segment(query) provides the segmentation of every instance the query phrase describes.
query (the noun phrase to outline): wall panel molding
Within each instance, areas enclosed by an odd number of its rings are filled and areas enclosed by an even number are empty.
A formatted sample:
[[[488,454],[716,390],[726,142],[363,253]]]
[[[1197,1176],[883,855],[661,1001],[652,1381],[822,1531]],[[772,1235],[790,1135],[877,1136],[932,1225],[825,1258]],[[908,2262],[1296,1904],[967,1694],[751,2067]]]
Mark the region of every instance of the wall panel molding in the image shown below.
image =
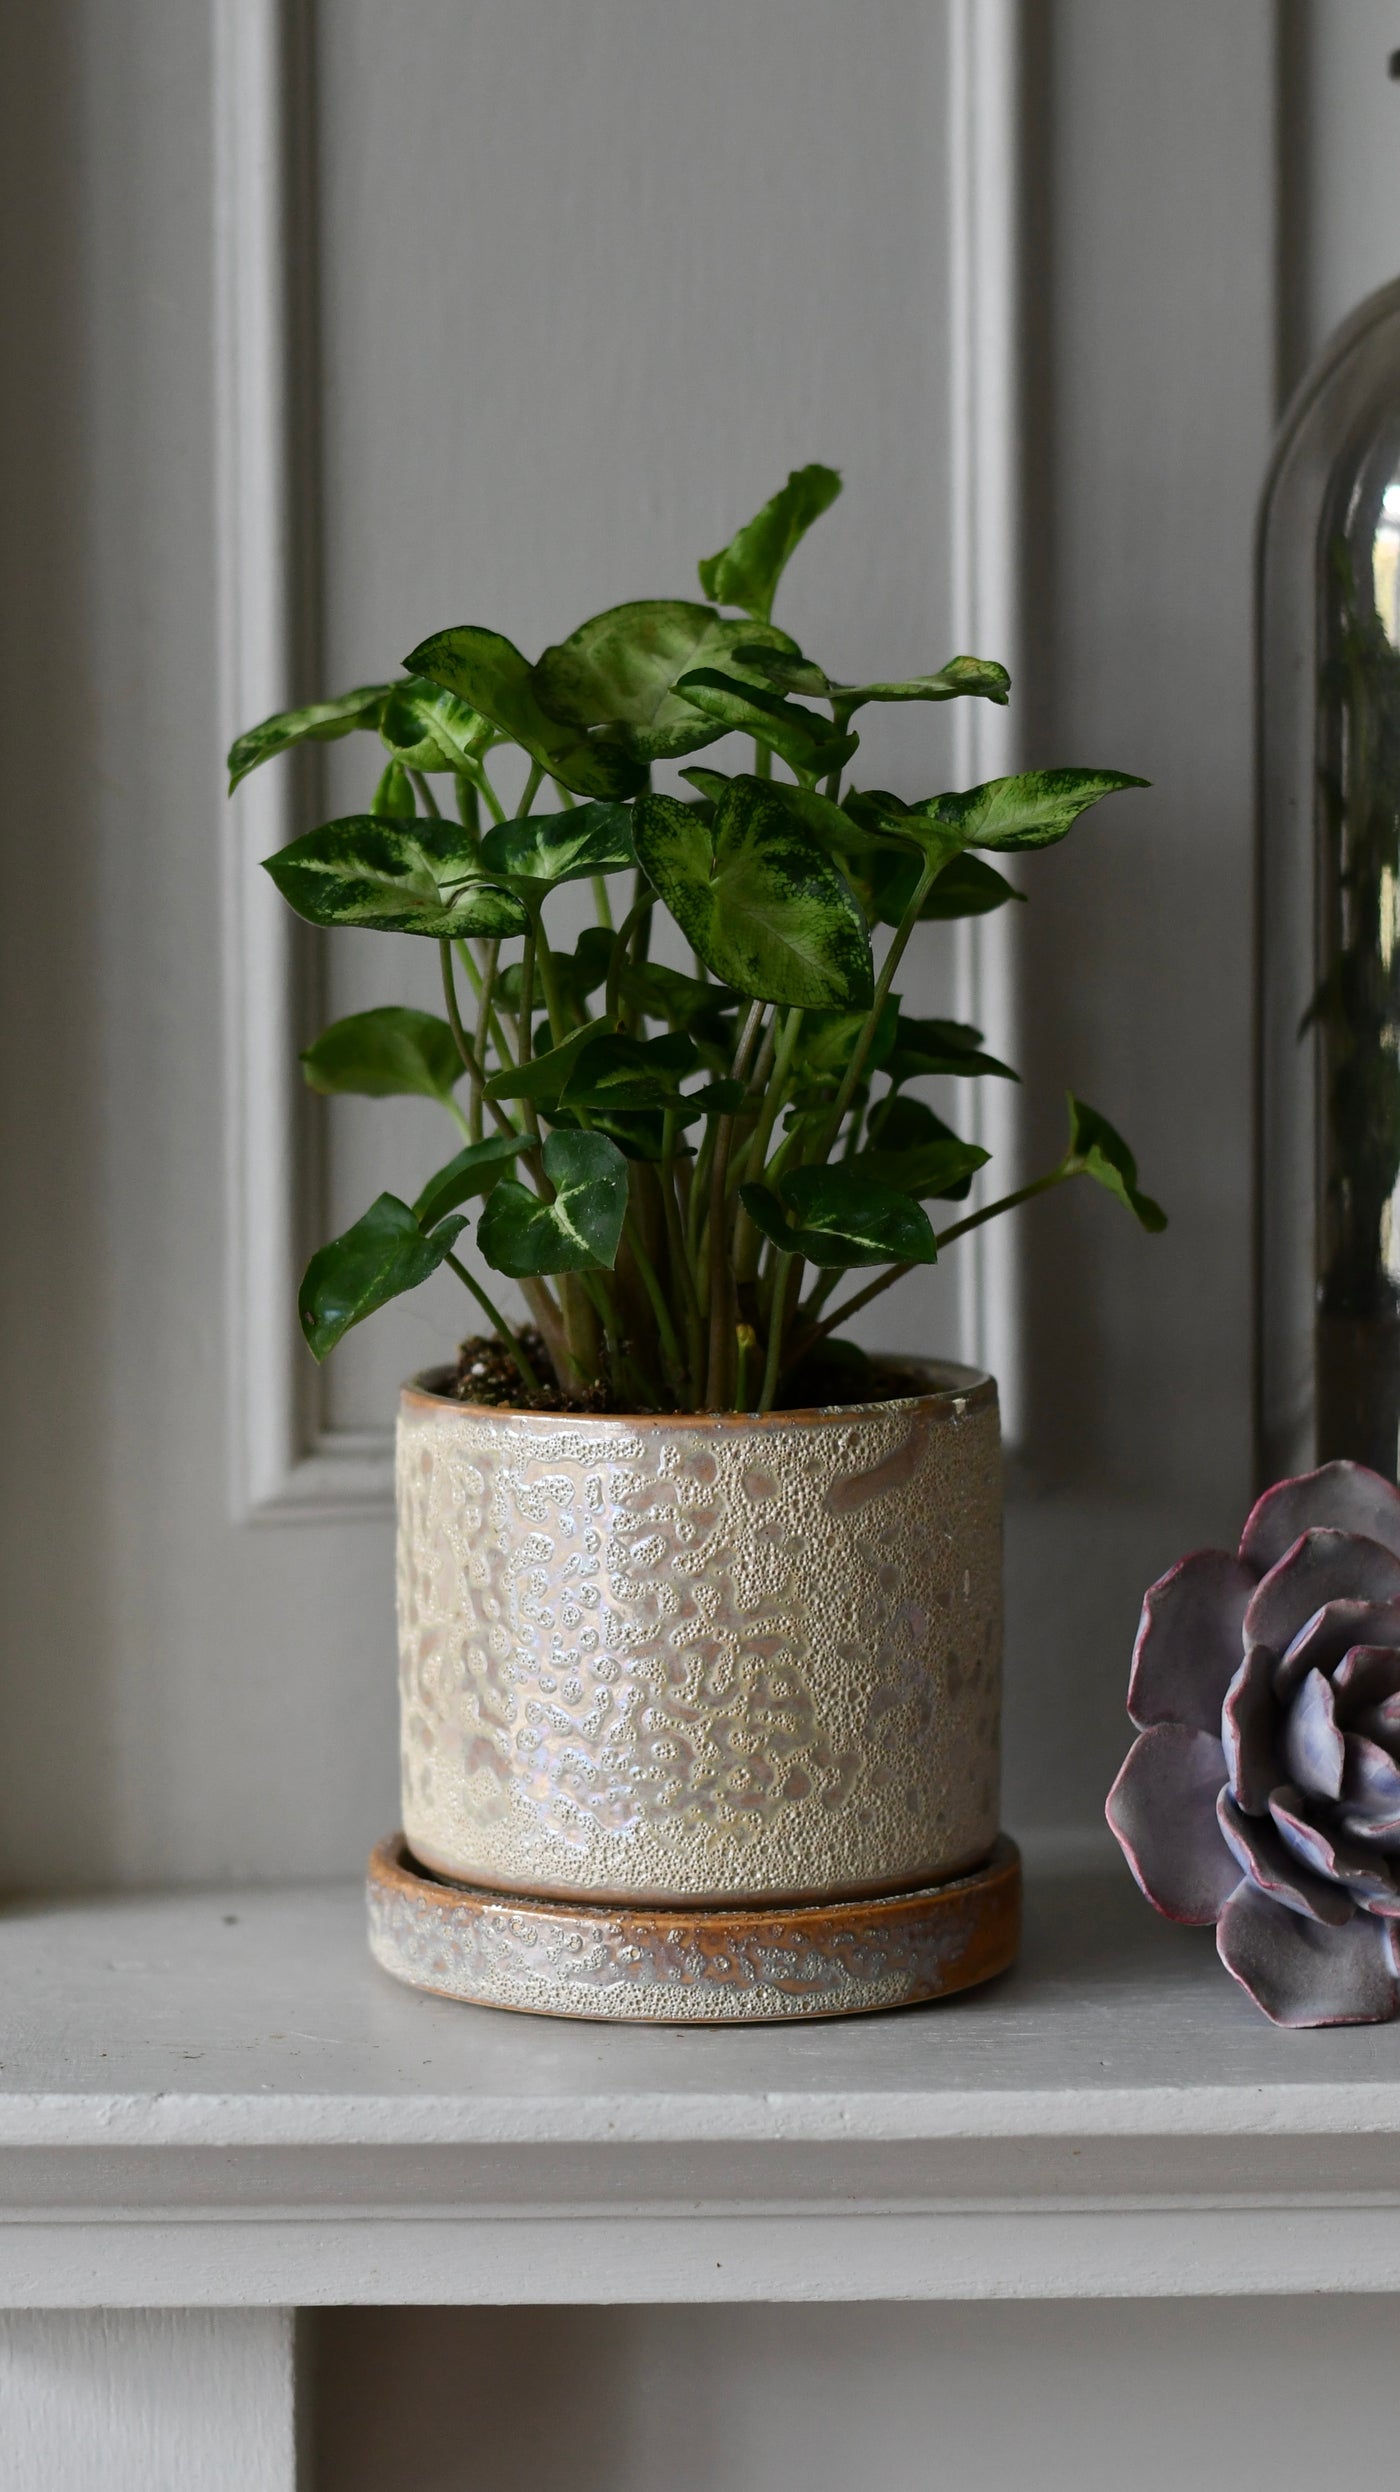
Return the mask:
[[[1020,690],[1024,656],[1022,565],[1023,218],[1024,0],[950,0],[949,155],[951,226],[950,418],[953,573],[952,624],[956,649],[1001,660]],[[977,1232],[963,1247],[962,1355],[998,1377],[1004,1435],[1013,1441],[1020,1429],[1020,1348],[1017,1224],[1005,1220]],[[957,1014],[990,1034],[995,1052],[1015,1057],[1018,1031],[1014,909],[964,922],[958,927]],[[961,785],[974,785],[1017,768],[1019,711],[970,700],[954,706],[955,757]],[[974,1202],[1006,1189],[1019,1140],[1015,1092],[1008,1083],[971,1084],[970,1137],[994,1154],[989,1182],[974,1192]]]
[[[301,401],[314,235],[306,183],[308,58],[301,0],[214,0],[216,467],[222,741],[303,694],[315,598],[314,536],[319,500],[313,426]],[[253,774],[227,809],[222,836],[224,1087],[230,1466],[236,1520],[313,1518],[383,1509],[391,1497],[391,1436],[327,1429],[319,1380],[299,1337],[294,1308],[317,1166],[316,1108],[297,1080],[297,1048],[312,1006],[316,954],[257,864],[299,829],[299,780],[287,764]]]
[[[308,539],[319,514],[318,461],[300,377],[308,306],[303,277],[315,254],[314,213],[304,180],[311,115],[302,0],[213,0],[218,524],[222,739],[305,694],[317,567]],[[222,845],[230,1468],[237,1520],[311,1520],[385,1510],[392,1497],[392,1430],[333,1430],[295,1323],[295,1287],[313,1225],[324,1108],[306,1097],[296,1079],[297,1042],[312,1017],[316,956],[256,863],[296,834],[300,816],[294,769],[258,771],[227,809]],[[951,406],[954,644],[999,657],[1019,676],[1020,302],[1022,0],[948,0],[952,275]],[[970,1240],[963,1269],[963,1355],[999,1375],[1007,1434],[1014,1434],[1018,1400],[1015,1242],[1004,1225]],[[1015,962],[1006,913],[959,928],[958,1010],[1008,1048],[1015,1040]],[[966,785],[1013,767],[1015,725],[1007,712],[968,702],[956,714],[957,766]],[[974,1093],[975,1137],[995,1152],[1001,1183],[1016,1141],[1013,1104]]]

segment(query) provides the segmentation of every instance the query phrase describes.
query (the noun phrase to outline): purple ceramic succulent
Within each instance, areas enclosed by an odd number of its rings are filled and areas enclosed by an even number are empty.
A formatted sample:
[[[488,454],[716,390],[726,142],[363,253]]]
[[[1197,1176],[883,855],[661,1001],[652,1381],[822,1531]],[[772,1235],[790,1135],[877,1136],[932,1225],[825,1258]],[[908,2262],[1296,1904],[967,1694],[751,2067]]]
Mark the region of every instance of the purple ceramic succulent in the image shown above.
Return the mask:
[[[1284,2026],[1313,2026],[1390,2020],[1400,2008],[1400,1491],[1371,1471],[1341,1460],[1269,1490],[1250,1514],[1237,1555],[1206,1549],[1187,1556],[1148,1590],[1134,1651],[1127,1708],[1139,1734],[1109,1795],[1106,1815],[1141,1889],[1160,1912],[1179,1922],[1215,1925],[1220,1959],[1270,2019]]]

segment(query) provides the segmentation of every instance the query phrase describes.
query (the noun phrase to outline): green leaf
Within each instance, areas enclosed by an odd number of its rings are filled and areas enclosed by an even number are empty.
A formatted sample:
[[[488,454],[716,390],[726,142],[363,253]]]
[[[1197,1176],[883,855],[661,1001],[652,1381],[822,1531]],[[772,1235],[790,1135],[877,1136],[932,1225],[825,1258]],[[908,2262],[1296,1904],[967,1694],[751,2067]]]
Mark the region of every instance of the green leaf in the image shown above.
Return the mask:
[[[492,723],[463,701],[426,678],[410,676],[392,688],[379,721],[381,739],[402,767],[426,773],[459,772],[478,759],[497,739]]]
[[[696,1048],[685,1034],[678,1032],[647,1040],[611,1033],[594,1038],[577,1056],[561,1093],[561,1103],[569,1109],[623,1112],[664,1110],[680,1104],[680,1082],[695,1070],[699,1061]]]
[[[847,715],[866,703],[937,702],[968,695],[980,696],[1004,706],[1009,699],[1010,679],[1006,669],[996,662],[964,656],[956,657],[935,673],[904,680],[851,684],[828,678],[820,667],[806,658],[741,646],[737,657],[786,691],[809,697],[827,698],[839,704]]]
[[[409,1007],[387,1006],[361,1012],[335,1022],[299,1057],[310,1088],[324,1095],[347,1094],[369,1096],[420,1095],[439,1101],[448,1100],[464,1069],[449,1023],[439,1017]]]
[[[973,1177],[991,1156],[986,1150],[952,1137],[905,1151],[875,1149],[859,1151],[842,1165],[857,1175],[918,1198],[963,1199],[969,1191]]]
[[[778,780],[761,780],[751,773],[722,774],[698,765],[681,773],[709,803],[717,802],[726,787],[740,786],[778,799],[826,853],[863,863],[871,855],[870,844],[844,808],[813,789]]]
[[[411,653],[405,664],[466,702],[574,794],[625,799],[645,783],[645,769],[628,752],[614,731],[590,735],[561,723],[543,708],[534,690],[531,665],[503,634],[466,624],[431,636]]]
[[[277,713],[241,735],[228,752],[230,794],[249,773],[265,761],[304,742],[337,740],[355,729],[376,727],[382,707],[394,687],[383,684],[361,687],[335,699]]]
[[[283,896],[299,914],[316,925],[409,933],[426,937],[507,936],[525,932],[529,921],[517,897],[484,880],[470,832],[448,819],[422,818],[410,823],[363,815],[339,819],[301,837],[262,863]]]
[[[930,802],[932,818],[956,831],[961,845],[1010,851],[1047,846],[1061,840],[1081,813],[1110,793],[1151,784],[1142,778],[1120,772],[1085,769],[1061,769],[1021,774],[989,782],[960,794],[945,794]]]
[[[814,521],[832,504],[842,489],[838,472],[815,464],[790,473],[786,485],[737,533],[720,553],[701,560],[697,570],[704,594],[719,603],[738,606],[761,621],[768,621],[779,578],[794,550]]]
[[[908,1080],[931,1076],[967,1076],[993,1075],[1015,1080],[1019,1078],[1009,1066],[981,1051],[981,1032],[967,1025],[936,1019],[917,1019],[901,1016],[898,1024],[896,1042],[884,1068],[895,1088]]]
[[[621,804],[597,802],[554,813],[528,816],[502,822],[485,833],[480,851],[483,870],[509,879],[549,885],[635,867],[628,812]]]
[[[936,1192],[940,1199],[963,1200],[970,1194],[975,1165],[936,1188],[922,1183],[922,1173],[953,1167],[951,1156],[946,1162],[935,1155],[945,1151],[964,1154],[974,1150],[923,1102],[892,1091],[871,1109],[867,1123],[868,1147],[856,1157],[886,1164],[872,1166],[871,1174],[922,1196]],[[978,1150],[977,1165],[989,1156]]]
[[[639,799],[632,818],[638,860],[701,960],[725,983],[758,1000],[823,1008],[858,1009],[872,1000],[873,979],[868,940],[857,902],[845,881],[765,782],[728,783],[715,806],[712,825],[677,799],[651,793]]]
[[[411,820],[415,818],[417,809],[415,793],[404,767],[397,761],[391,761],[380,775],[371,804],[371,812],[376,819]]]
[[[559,1102],[579,1054],[594,1040],[608,1033],[610,1026],[605,1017],[599,1017],[541,1055],[534,1056],[523,1066],[505,1066],[487,1079],[484,1088],[487,1099],[504,1100],[527,1098],[546,1109]]]
[[[1011,901],[1024,901],[1025,896],[981,857],[968,853],[954,856],[938,875],[919,910],[919,921],[963,919],[988,913]],[[908,910],[922,870],[918,857],[881,850],[873,852],[867,879],[873,921],[897,927]]]
[[[797,1044],[797,1059],[806,1072],[835,1081],[843,1075],[866,1025],[866,1013],[813,1012],[804,1016]],[[899,998],[891,994],[886,997],[869,1051],[866,1057],[866,1070],[873,1073],[886,1061],[895,1043],[899,1022]]]
[[[725,984],[702,980],[649,959],[640,963],[626,962],[621,977],[621,1000],[630,1009],[696,1032],[711,1032],[728,1018],[740,1000],[735,991]]]
[[[893,1262],[933,1263],[937,1254],[935,1234],[925,1212],[903,1193],[844,1166],[798,1168],[780,1181],[780,1198],[760,1183],[742,1183],[739,1194],[757,1228],[785,1252],[796,1253],[819,1267],[840,1269]]]
[[[530,1148],[530,1138],[523,1134],[516,1136],[498,1134],[464,1148],[429,1180],[413,1206],[414,1217],[425,1230],[463,1203],[489,1193],[520,1153]]]
[[[322,1362],[346,1331],[390,1300],[420,1285],[440,1266],[467,1222],[459,1216],[446,1220],[425,1236],[409,1206],[385,1192],[348,1231],[319,1250],[307,1266],[298,1299],[302,1330],[316,1360]]]
[[[724,732],[723,726],[702,724],[693,705],[674,691],[677,680],[687,670],[721,661],[734,665],[736,643],[761,637],[761,654],[794,646],[776,627],[722,619],[710,607],[684,601],[645,600],[619,606],[588,620],[563,643],[545,650],[533,671],[532,683],[542,706],[563,723],[576,728],[618,726],[627,750],[643,765],[698,749]]]
[[[550,1135],[544,1146],[544,1169],[556,1191],[554,1202],[546,1204],[515,1179],[503,1178],[489,1196],[478,1224],[478,1242],[492,1267],[518,1279],[595,1268],[613,1268],[629,1200],[627,1160],[614,1142],[601,1133],[559,1131]]]
[[[1103,1116],[1070,1094],[1070,1158],[1079,1171],[1094,1179],[1129,1209],[1149,1233],[1158,1233],[1167,1226],[1167,1215],[1158,1204],[1138,1187],[1136,1161],[1128,1145]]]
[[[858,747],[858,736],[837,730],[830,721],[762,687],[745,685],[739,678],[707,666],[682,675],[676,690],[724,730],[746,733],[763,741],[797,772],[819,777],[844,766]]]

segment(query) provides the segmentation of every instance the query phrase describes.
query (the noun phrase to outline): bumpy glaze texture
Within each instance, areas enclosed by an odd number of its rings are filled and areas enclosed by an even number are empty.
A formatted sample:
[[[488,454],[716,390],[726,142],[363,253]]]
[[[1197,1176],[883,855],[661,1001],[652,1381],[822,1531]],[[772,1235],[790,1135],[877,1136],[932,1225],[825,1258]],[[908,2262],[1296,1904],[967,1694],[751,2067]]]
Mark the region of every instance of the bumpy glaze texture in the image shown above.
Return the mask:
[[[988,1854],[997,1834],[1000,1647],[1000,1464],[995,1388],[966,1369],[927,1371],[944,1388],[905,1402],[749,1420],[580,1418],[473,1408],[410,1386],[403,1395],[397,1451],[404,1828],[413,1853],[428,1869],[466,1883],[529,1893],[702,1902],[879,1892],[947,1877]]]

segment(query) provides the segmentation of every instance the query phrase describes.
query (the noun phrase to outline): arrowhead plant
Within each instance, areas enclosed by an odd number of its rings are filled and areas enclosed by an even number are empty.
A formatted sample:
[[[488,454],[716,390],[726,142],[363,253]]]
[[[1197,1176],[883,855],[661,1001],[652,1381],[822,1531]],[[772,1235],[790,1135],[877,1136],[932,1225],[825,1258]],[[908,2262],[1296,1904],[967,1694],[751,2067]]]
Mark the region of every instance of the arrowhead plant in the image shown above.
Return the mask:
[[[638,600],[597,614],[532,662],[501,633],[472,623],[436,631],[406,657],[402,676],[262,721],[229,754],[230,784],[296,746],[369,733],[380,750],[368,811],[323,824],[265,861],[279,892],[312,925],[416,935],[436,946],[443,1013],[390,1003],[336,1022],[302,1053],[304,1077],[319,1092],[422,1096],[453,1122],[452,1156],[427,1169],[412,1205],[386,1193],[311,1259],[300,1291],[302,1330],[318,1361],[361,1319],[446,1265],[468,1290],[519,1370],[520,1393],[638,1411],[769,1410],[802,1391],[818,1351],[837,1373],[860,1372],[829,1337],[873,1297],[983,1222],[1080,1174],[1092,1178],[1151,1231],[1165,1225],[1126,1144],[1101,1114],[1071,1098],[1069,1144],[1053,1169],[997,1199],[985,1182],[986,1151],[960,1136],[917,1091],[926,1080],[1016,1078],[967,1024],[904,1014],[894,980],[918,924],[984,915],[1022,896],[992,859],[1057,843],[1091,804],[1146,782],[1119,771],[1059,768],[912,798],[848,783],[866,706],[1009,698],[1009,677],[995,661],[960,654],[926,671],[863,684],[839,681],[771,620],[785,565],[841,487],[834,470],[807,466],[698,571],[703,599]],[[564,950],[550,900],[570,882],[591,885],[596,922]],[[513,1328],[481,1277],[481,1264],[520,1288],[534,1329]],[[742,770],[677,766],[734,733],[745,738]],[[661,910],[690,947],[690,971],[651,957]],[[842,1275],[875,1272],[837,1304]],[[502,758],[520,801],[503,800]]]

